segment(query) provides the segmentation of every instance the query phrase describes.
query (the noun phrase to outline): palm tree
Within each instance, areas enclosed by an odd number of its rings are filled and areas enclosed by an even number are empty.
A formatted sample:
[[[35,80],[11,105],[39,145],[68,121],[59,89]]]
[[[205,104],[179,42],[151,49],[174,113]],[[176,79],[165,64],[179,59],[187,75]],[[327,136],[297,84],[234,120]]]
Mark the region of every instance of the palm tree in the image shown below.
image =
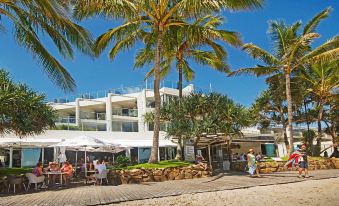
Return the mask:
[[[223,21],[222,17],[217,16],[208,15],[197,18],[194,22],[167,32],[164,39],[163,60],[161,64],[161,71],[160,75],[162,79],[169,74],[173,64],[175,64],[178,72],[178,81],[179,99],[182,99],[183,89],[183,75],[187,81],[191,81],[195,75],[194,71],[189,64],[190,59],[199,64],[207,65],[218,71],[225,72],[230,72],[229,68],[225,61],[227,54],[223,47],[216,41],[220,40],[226,42],[233,46],[241,46],[241,41],[238,34],[234,32],[223,30],[218,30],[217,28]],[[140,68],[147,64],[153,63],[155,49],[153,44],[152,49],[144,48],[139,51],[136,57],[135,68]],[[182,155],[182,138],[178,133],[177,137],[178,141],[177,154],[176,159],[181,159]],[[145,77],[148,78],[154,73],[154,66]],[[211,48],[208,51],[205,47]]]
[[[1,104],[0,111],[0,135],[8,133],[13,133],[20,137],[24,137],[24,136],[41,134],[47,129],[55,126],[54,122],[55,118],[55,113],[52,107],[45,104],[45,96],[37,93],[23,84],[13,82],[8,72],[4,70],[0,69],[0,100]]]
[[[78,25],[72,22],[67,14],[67,3],[57,0],[4,0],[0,0],[0,17],[7,17],[12,23],[14,27],[14,35],[17,42],[32,53],[33,55],[43,67],[51,80],[65,91],[73,91],[75,88],[75,81],[67,71],[51,53],[44,46],[39,37],[41,33],[46,34],[50,37],[61,55],[66,58],[74,58],[72,44],[82,52],[88,54],[92,53],[91,41],[88,32]],[[5,29],[0,20],[0,31]]]
[[[251,43],[243,45],[243,50],[256,59],[262,60],[266,65],[258,65],[253,68],[243,68],[234,72],[229,76],[244,74],[254,74],[258,76],[279,74],[284,76],[286,89],[286,98],[288,105],[287,109],[288,111],[288,120],[287,133],[289,140],[289,144],[290,150],[293,150],[292,120],[292,106],[291,83],[291,75],[295,70],[302,69],[305,64],[323,61],[332,61],[338,58],[338,54],[339,36],[336,36],[318,47],[312,50],[311,45],[312,41],[320,36],[320,35],[314,32],[320,21],[328,16],[331,10],[332,9],[328,8],[318,14],[306,24],[301,33],[298,33],[301,23],[297,22],[290,26],[287,25],[283,22],[274,21],[270,23],[270,28],[269,32],[273,41],[274,47],[273,46],[274,52],[272,54],[256,45]]]
[[[321,123],[323,120],[324,111],[324,107],[334,100],[335,96],[338,96],[338,91],[336,91],[339,87],[339,60],[331,63],[320,63],[312,65],[308,68],[304,70],[301,70],[299,77],[300,78],[305,81],[308,86],[308,91],[314,102],[316,102],[316,108],[318,112],[317,119],[318,129],[317,148],[320,148],[322,133],[322,128]]]
[[[160,76],[164,37],[166,36],[166,32],[187,24],[183,21],[189,17],[205,15],[214,12],[219,12],[224,8],[234,10],[249,9],[261,6],[263,0],[221,0],[217,1],[195,0],[127,0],[123,1],[117,0],[108,1],[102,0],[95,0],[91,1],[79,1],[75,7],[76,13],[75,15],[80,19],[95,15],[104,15],[110,17],[123,19],[125,21],[121,25],[108,31],[100,36],[96,42],[96,54],[99,55],[113,41],[114,45],[109,54],[110,59],[114,59],[118,52],[129,49],[140,40],[144,42],[146,48],[150,48],[155,41],[154,64],[154,96],[155,100],[154,131],[152,151],[149,162],[155,164],[158,160],[159,132],[160,130],[160,94],[159,90],[160,84]]]
[[[218,71],[225,72],[230,72],[229,67],[226,62],[227,53],[224,49],[217,41],[223,41],[232,46],[238,47],[242,44],[238,33],[224,30],[218,30],[217,27],[223,23],[222,17],[218,16],[207,15],[202,17],[197,18],[194,22],[168,32],[164,42],[163,56],[163,60],[161,64],[162,69],[160,75],[163,79],[170,71],[174,63],[178,72],[178,81],[179,99],[182,99],[183,79],[183,75],[186,81],[190,81],[194,78],[195,74],[194,70],[190,67],[189,62],[191,60],[198,64],[207,65]],[[140,68],[153,62],[154,49],[143,48],[138,52],[136,57],[135,68]],[[145,77],[148,78],[154,73],[154,68],[152,68]]]
[[[261,93],[256,99],[254,104],[252,106],[253,111],[256,116],[256,122],[263,128],[269,127],[271,123],[278,125],[282,125],[283,132],[283,137],[286,148],[289,144],[288,139],[286,132],[287,122],[287,105],[285,95],[286,90],[285,87],[285,79],[280,75],[275,75],[266,79],[266,81],[268,88]],[[292,108],[294,112],[300,109],[302,93],[300,92],[304,91],[300,88],[300,81],[296,78],[291,78],[291,88],[292,98],[294,99]]]

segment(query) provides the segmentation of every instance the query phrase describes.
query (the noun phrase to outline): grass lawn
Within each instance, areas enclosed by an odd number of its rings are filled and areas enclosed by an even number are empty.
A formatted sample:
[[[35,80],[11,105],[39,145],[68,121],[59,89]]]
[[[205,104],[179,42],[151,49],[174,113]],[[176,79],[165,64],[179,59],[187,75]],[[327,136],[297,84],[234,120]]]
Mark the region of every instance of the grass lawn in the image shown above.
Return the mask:
[[[160,168],[177,167],[184,167],[192,165],[193,164],[189,162],[177,161],[161,161],[157,164],[151,164],[147,163],[139,164],[131,166],[128,166],[127,169],[134,169],[138,168],[153,169]]]
[[[11,175],[18,175],[27,173],[32,171],[32,168],[0,168],[0,177]]]

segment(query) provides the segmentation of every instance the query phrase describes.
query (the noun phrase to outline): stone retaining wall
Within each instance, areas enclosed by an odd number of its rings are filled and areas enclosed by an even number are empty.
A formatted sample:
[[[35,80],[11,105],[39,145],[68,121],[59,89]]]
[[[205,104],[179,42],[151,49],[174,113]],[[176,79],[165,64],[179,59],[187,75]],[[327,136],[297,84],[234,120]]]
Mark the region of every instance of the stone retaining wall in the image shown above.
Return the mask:
[[[309,158],[309,170],[330,169],[339,169],[339,158],[333,158],[315,159]],[[290,168],[285,168],[284,166],[286,162],[287,161],[273,161],[271,162],[261,162],[259,163],[260,173],[269,173],[276,172],[289,171],[292,169]],[[246,166],[247,162],[233,162],[232,165],[232,170],[239,171],[244,171]],[[296,168],[293,169],[296,170]]]
[[[159,169],[144,169],[144,168],[128,170],[110,170],[108,176],[109,184],[115,185],[122,184],[140,183],[145,182],[160,182],[170,180],[190,179],[197,178],[208,177],[212,175],[210,168],[206,164],[202,164],[187,166],[189,167],[175,167]]]

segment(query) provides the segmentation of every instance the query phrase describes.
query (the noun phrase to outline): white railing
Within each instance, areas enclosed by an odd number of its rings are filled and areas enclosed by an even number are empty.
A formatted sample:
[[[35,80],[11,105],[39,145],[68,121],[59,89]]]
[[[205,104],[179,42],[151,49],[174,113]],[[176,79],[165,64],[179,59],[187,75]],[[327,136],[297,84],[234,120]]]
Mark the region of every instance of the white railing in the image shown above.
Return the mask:
[[[77,95],[73,95],[62,97],[57,97],[51,100],[51,102],[56,103],[62,103],[75,102],[76,98],[90,99],[94,99],[107,97],[108,93],[114,93],[112,94],[122,95],[140,92],[144,89],[153,89],[153,84],[154,83],[150,82],[149,83],[137,85],[135,86],[122,86],[118,88],[114,88],[105,90],[86,92]],[[177,82],[173,81],[168,81],[164,80],[160,82],[160,88],[164,88],[162,87],[177,89]],[[185,87],[186,85],[182,86]]]
[[[138,111],[137,109],[121,108],[117,108],[112,110],[112,115],[121,116],[136,117],[138,117]]]
[[[68,116],[64,117],[58,117],[55,121],[55,123],[60,123],[71,124],[75,124],[75,120],[76,121],[74,116]]]
[[[106,120],[106,113],[92,112],[80,112],[80,117],[81,119],[96,120]]]

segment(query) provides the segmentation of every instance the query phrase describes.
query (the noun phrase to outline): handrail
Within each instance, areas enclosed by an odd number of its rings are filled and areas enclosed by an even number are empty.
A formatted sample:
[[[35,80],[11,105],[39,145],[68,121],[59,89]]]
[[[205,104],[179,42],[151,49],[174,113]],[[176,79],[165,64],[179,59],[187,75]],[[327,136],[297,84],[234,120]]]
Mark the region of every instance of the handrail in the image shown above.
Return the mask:
[[[114,108],[112,111],[112,115],[122,116],[137,117],[138,115],[138,109],[122,108]]]

